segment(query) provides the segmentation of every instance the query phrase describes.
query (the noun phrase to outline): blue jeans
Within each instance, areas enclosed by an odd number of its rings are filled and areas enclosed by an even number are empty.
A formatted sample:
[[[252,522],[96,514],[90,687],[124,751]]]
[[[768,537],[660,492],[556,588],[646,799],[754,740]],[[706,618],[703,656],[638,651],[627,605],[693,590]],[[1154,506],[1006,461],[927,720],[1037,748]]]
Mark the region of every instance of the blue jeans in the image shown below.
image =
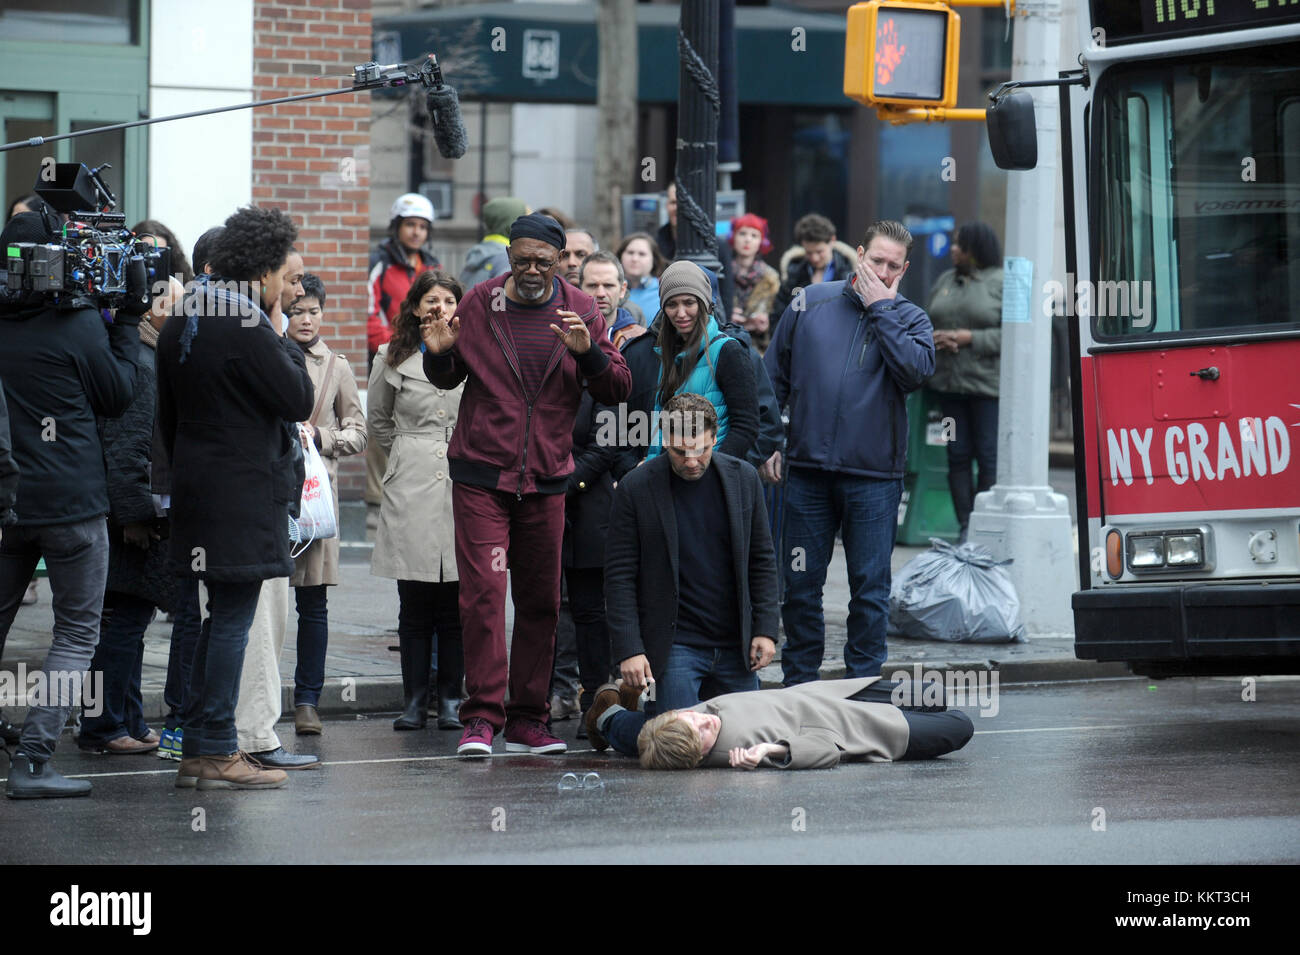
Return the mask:
[[[294,588],[298,620],[294,704],[318,706],[323,686],[328,637],[327,585]]]
[[[997,398],[942,393],[939,398],[943,416],[953,418],[954,434],[946,449],[949,468],[949,484],[958,523],[964,535],[968,525],[975,495],[992,488],[996,481],[999,403]],[[973,459],[978,465],[978,483],[973,486],[971,465]]]
[[[644,712],[619,711],[608,721],[604,735],[616,751],[629,756],[638,757],[637,738],[643,725],[659,713],[691,707],[701,702],[700,689],[707,677],[720,694],[759,690],[759,679],[757,673],[750,671],[746,660],[735,647],[710,649],[674,644],[670,650],[664,673],[659,676],[654,688],[654,698],[648,702]]]
[[[243,662],[249,631],[256,610],[262,581],[240,582],[207,581],[209,617],[203,622],[195,654],[190,684],[182,717],[183,726],[182,753],[184,758],[230,755],[238,751],[238,739],[235,725],[235,713]]]
[[[186,702],[195,653],[201,630],[201,619],[198,597],[198,583],[197,579],[181,577],[178,582],[175,610],[172,614],[172,631],[164,698],[168,711],[163,726],[170,731],[182,727],[182,716]]]
[[[785,687],[818,680],[825,649],[825,630],[822,598],[828,564],[833,552],[837,529],[842,533],[851,594],[844,657],[847,678],[878,676],[886,659],[888,607],[891,579],[891,555],[897,528],[897,516],[902,488],[901,480],[869,478],[795,467],[789,469],[785,492],[784,571],[786,582],[782,616],[787,641],[781,655]]]
[[[79,743],[90,748],[128,735],[138,739],[148,734],[149,729],[143,717],[140,685],[145,631],[152,619],[155,608],[153,602],[128,594],[110,591],[106,594],[99,642],[91,663],[91,673],[103,672],[103,690],[99,716],[83,715]]]

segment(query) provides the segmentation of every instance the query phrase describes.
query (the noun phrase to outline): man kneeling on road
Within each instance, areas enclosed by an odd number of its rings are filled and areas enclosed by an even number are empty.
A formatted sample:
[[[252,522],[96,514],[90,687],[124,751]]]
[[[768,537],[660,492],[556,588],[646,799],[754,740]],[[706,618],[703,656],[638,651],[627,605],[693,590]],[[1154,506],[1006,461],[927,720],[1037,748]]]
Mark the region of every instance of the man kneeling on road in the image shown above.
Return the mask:
[[[648,715],[696,704],[706,678],[724,694],[759,689],[758,672],[774,659],[777,622],[776,565],[761,484],[755,469],[745,461],[713,451],[719,422],[713,404],[705,397],[685,392],[669,399],[662,412],[665,452],[629,473],[616,489],[606,544],[605,590],[612,659],[619,660],[625,687],[637,689],[653,684],[653,698],[643,713],[624,710],[591,739],[599,750],[609,744],[625,755],[637,755],[636,738]]]
[[[939,706],[899,706],[900,685],[870,677],[849,680],[819,681],[782,689],[728,694],[694,706],[665,713],[645,723],[637,738],[641,765],[647,769],[690,769],[698,766],[752,769],[762,766],[785,769],[833,768],[843,759],[881,761],[931,759],[961,749],[974,733],[972,721],[962,712]],[[592,710],[599,725],[610,726],[622,711],[609,694],[599,694]]]

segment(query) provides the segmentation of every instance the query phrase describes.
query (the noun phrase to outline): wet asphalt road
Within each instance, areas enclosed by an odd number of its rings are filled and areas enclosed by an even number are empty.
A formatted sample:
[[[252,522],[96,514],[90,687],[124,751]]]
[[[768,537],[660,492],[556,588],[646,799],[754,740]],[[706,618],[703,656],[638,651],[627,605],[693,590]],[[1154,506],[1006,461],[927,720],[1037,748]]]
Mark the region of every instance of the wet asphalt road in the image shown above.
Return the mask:
[[[1002,688],[997,717],[975,718],[977,735],[963,751],[929,763],[847,764],[829,771],[795,773],[712,770],[678,774],[642,772],[630,759],[594,753],[580,740],[566,757],[494,756],[491,760],[463,761],[453,756],[457,733],[394,733],[385,718],[330,721],[320,739],[285,740],[328,761],[320,771],[292,773],[287,787],[274,792],[200,792],[173,788],[174,765],[151,757],[94,757],[80,754],[66,735],[55,760],[65,774],[85,774],[96,786],[90,799],[0,802],[0,863],[640,862],[645,863],[790,862],[998,863],[1241,863],[1300,862],[1300,679],[1264,678],[1256,686],[1256,702],[1242,702],[1239,679],[1121,680]],[[557,786],[564,772],[599,772],[605,789],[562,793]],[[571,741],[576,723],[556,724]]]

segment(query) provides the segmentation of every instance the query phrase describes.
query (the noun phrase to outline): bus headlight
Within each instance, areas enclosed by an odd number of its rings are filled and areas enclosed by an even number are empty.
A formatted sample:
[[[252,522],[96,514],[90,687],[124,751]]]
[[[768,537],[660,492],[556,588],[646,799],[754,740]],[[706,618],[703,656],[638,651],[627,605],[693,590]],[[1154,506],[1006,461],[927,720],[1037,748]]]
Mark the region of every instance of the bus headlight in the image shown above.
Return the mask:
[[[1202,539],[1200,533],[1170,535],[1165,538],[1166,546],[1166,558],[1168,566],[1196,566],[1204,563],[1204,551]]]
[[[1165,566],[1165,538],[1161,535],[1153,536],[1128,536],[1128,558],[1129,566],[1134,569],[1140,569],[1155,568]]]

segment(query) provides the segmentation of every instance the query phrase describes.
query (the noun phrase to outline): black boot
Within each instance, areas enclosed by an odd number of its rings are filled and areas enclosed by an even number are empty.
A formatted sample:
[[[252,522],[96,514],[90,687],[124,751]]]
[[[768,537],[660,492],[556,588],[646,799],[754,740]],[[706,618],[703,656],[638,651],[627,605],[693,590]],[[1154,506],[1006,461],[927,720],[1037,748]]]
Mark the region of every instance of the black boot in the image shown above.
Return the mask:
[[[462,701],[458,698],[440,697],[439,704],[437,725],[439,730],[458,730],[463,729],[463,725],[459,718],[458,711]]]
[[[426,727],[430,687],[431,643],[429,637],[401,636],[399,649],[403,679],[404,697],[404,713],[392,723],[394,730],[417,730]]]
[[[49,762],[38,762],[20,752],[12,758],[6,788],[6,796],[15,799],[50,798],[82,796],[89,795],[92,787],[89,781],[68,779],[53,769]]]

